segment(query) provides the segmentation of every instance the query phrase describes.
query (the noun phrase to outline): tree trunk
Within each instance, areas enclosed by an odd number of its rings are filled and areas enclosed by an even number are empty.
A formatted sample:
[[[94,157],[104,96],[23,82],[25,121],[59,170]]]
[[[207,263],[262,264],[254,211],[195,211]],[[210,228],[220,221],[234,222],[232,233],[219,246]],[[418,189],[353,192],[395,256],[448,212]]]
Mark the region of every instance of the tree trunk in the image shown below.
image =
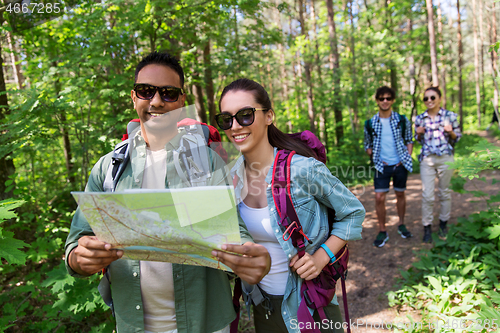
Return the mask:
[[[205,85],[209,115],[210,125],[216,126],[215,120],[216,110],[214,99],[214,87],[212,73],[211,63],[210,44],[210,40],[208,40],[204,47],[203,54],[204,67]]]
[[[308,88],[307,92],[308,114],[309,121],[310,125],[310,131],[316,135],[315,122],[315,113],[313,99],[313,89],[311,75],[311,65],[305,52],[305,47],[303,56],[305,76],[306,80],[306,84]],[[302,34],[307,41],[308,35],[307,30],[305,26],[304,11],[304,5],[303,0],[298,0],[299,12],[299,19],[301,30],[301,36]]]
[[[491,57],[492,73],[494,84],[494,96],[493,101],[494,111],[497,115],[497,118],[500,119],[499,114],[498,106],[499,94],[499,89],[497,79],[497,60],[498,56],[496,50],[493,48],[491,48]],[[490,34],[490,44],[493,44],[497,42],[497,37],[496,14],[495,1],[492,4],[491,16],[490,20],[491,22],[489,28]]]
[[[268,88],[269,94],[270,99],[272,108],[274,109],[274,90],[272,78],[271,73],[271,68],[270,61],[271,59],[269,55],[269,50],[267,47],[266,52],[266,60],[267,58],[266,65],[267,78],[266,80]]]
[[[474,47],[474,55],[475,77],[476,98],[477,108],[477,114],[479,128],[481,125],[481,94],[480,90],[479,61],[478,37],[477,30],[477,22],[476,15],[477,17],[476,4],[476,0],[472,0],[473,14],[472,13],[473,21]]]
[[[320,97],[319,98],[321,101],[321,108],[319,124],[319,129],[320,139],[325,146],[328,146],[327,123],[327,114],[324,102],[323,84],[321,66],[319,47],[318,41],[316,33],[317,29],[317,24],[315,10],[315,0],[311,0],[311,17],[313,24],[313,32],[312,34],[314,42],[315,50],[315,67],[317,72],[319,87],[320,87],[318,93]]]
[[[72,156],[71,142],[70,142],[68,126],[67,122],[66,113],[64,112],[56,113],[56,117],[58,118],[59,122],[59,126],[63,140],[63,150],[65,158],[65,163],[67,171],[67,182],[71,184],[71,189],[76,189],[76,180],[74,170],[74,164],[72,161],[73,157]],[[54,84],[56,98],[58,98],[61,90],[61,86],[60,82],[57,78]],[[53,60],[52,65],[55,69],[58,66],[57,61]]]
[[[427,11],[428,25],[428,29],[430,48],[431,63],[432,71],[432,86],[438,87],[439,83],[439,79],[437,61],[436,44],[435,39],[434,20],[433,7],[432,0],[426,0]]]
[[[330,47],[330,53],[329,58],[330,70],[332,70],[333,78],[333,108],[335,120],[335,131],[337,146],[343,140],[344,132],[342,121],[342,112],[340,100],[340,77],[339,54],[337,46],[337,38],[334,17],[333,0],[326,0],[326,4],[328,13],[328,20]]]
[[[21,72],[21,68],[19,62],[19,58],[17,54],[17,51],[16,44],[13,40],[12,35],[10,31],[8,31],[6,35],[7,37],[7,41],[9,46],[13,72],[16,83],[18,89],[22,89],[22,88],[24,84],[24,78]]]
[[[441,64],[442,65],[441,70],[441,81],[440,86],[442,93],[442,105],[446,110],[447,100],[446,74],[447,72],[447,62],[448,58],[444,49],[443,38],[442,12],[441,7],[440,0],[437,0],[438,27],[439,41],[439,45]]]
[[[458,51],[458,64],[459,86],[459,92],[458,96],[459,104],[460,128],[463,132],[463,93],[462,70],[462,63],[463,49],[462,42],[461,23],[460,6],[460,2],[461,1],[457,0],[457,29]]]
[[[195,98],[195,104],[197,116],[197,120],[204,123],[207,123],[207,115],[206,110],[204,105],[203,94],[203,90],[200,84],[193,84],[192,87],[192,92]]]
[[[411,105],[411,115],[412,121],[417,114],[416,103],[416,85],[415,70],[415,66],[413,54],[410,54],[409,59],[408,57],[409,69],[410,83]],[[407,19],[407,30],[408,36],[410,36],[409,46],[410,48],[413,43],[412,38],[411,38],[413,26],[412,28],[412,21],[411,19]]]
[[[358,112],[357,89],[357,80],[356,61],[355,44],[355,40],[354,33],[355,33],[353,17],[353,8],[354,2],[351,0],[350,3],[349,10],[351,30],[351,35],[350,42],[351,40],[352,63],[352,69],[351,73],[352,81],[353,87],[352,85],[353,108],[353,125],[354,123],[353,133],[356,133],[358,125]],[[393,75],[393,70],[391,70],[391,78],[395,73],[395,71]]]
[[[235,5],[234,8],[234,23],[235,43],[235,53],[236,51],[235,57],[237,60],[237,65],[236,72],[238,73],[240,72],[241,62],[240,54],[239,49],[239,34],[238,29],[237,14],[237,10]]]
[[[479,8],[479,15],[480,49],[480,67],[481,95],[481,99],[483,102],[485,101],[485,97],[484,74],[484,44],[483,21],[483,13],[482,0],[478,0]],[[487,103],[482,103],[482,114],[485,115],[486,109],[486,104]]]
[[[285,113],[288,117],[287,126],[290,133],[292,130],[292,124],[290,119],[291,117],[290,109],[287,102],[289,98],[289,93],[288,88],[289,90],[288,78],[286,69],[285,52],[285,47],[283,47],[284,41],[283,39],[278,45],[278,49],[280,57],[280,66],[281,82],[282,86],[281,95],[282,101],[286,102],[282,104],[285,108]],[[283,27],[281,27],[282,32],[283,31]],[[285,35],[283,32],[283,36]]]
[[[12,159],[12,155],[10,153],[0,158],[0,201],[12,197],[13,193],[12,189],[11,191],[5,192],[6,188],[5,183],[9,178],[9,177],[15,173],[15,167]],[[9,113],[8,104],[8,98],[7,98],[5,81],[3,73],[3,61],[1,45],[0,43],[0,125],[4,121],[6,117]],[[0,19],[0,22],[3,22],[3,19]]]

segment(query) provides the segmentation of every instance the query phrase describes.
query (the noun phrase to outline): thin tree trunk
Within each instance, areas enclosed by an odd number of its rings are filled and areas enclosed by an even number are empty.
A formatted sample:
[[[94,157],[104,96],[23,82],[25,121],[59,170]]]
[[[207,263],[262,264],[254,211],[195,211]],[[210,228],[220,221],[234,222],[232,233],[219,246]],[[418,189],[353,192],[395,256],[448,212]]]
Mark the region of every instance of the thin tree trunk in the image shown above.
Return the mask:
[[[327,119],[327,114],[324,102],[323,84],[321,66],[319,47],[316,31],[317,31],[317,25],[315,9],[315,0],[311,0],[311,18],[313,25],[313,30],[312,37],[314,41],[315,51],[315,66],[317,74],[319,86],[318,94],[321,101],[321,107],[319,125],[319,129],[320,139],[326,147],[328,146],[327,125],[326,127]]]
[[[192,87],[192,92],[194,96],[195,100],[195,104],[197,116],[197,120],[204,123],[207,123],[207,114],[204,103],[203,98],[203,90],[200,84],[193,84]]]
[[[15,173],[15,167],[12,158],[12,154],[9,153],[4,156],[0,157],[0,201],[12,197],[13,190],[5,192],[6,188],[5,183],[9,178],[9,177]],[[3,71],[3,61],[1,45],[0,43],[0,125],[9,113],[8,104],[8,98],[7,98],[5,81]],[[0,18],[0,23],[4,20]]]
[[[8,31],[6,35],[7,36],[7,40],[10,50],[10,54],[14,76],[16,83],[18,89],[22,89],[22,88],[24,84],[24,78],[21,72],[21,68],[19,62],[19,58],[17,54],[17,51],[16,44],[13,40],[12,35],[10,31]]]
[[[482,4],[483,4],[482,0],[478,0],[479,8],[479,21],[480,43],[480,69],[481,69],[480,73],[481,89],[481,100],[485,102],[485,97],[484,74],[484,44],[483,21],[483,8]],[[482,103],[482,114],[485,115],[486,109],[486,103]]]
[[[306,82],[308,88],[307,92],[308,114],[309,121],[310,125],[310,131],[315,134],[316,133],[315,118],[315,114],[313,98],[313,90],[311,74],[311,65],[306,54],[303,54],[304,67]],[[301,36],[302,34],[307,41],[308,35],[307,30],[305,26],[304,11],[304,5],[303,0],[298,0],[299,12],[299,20],[301,28]]]
[[[410,53],[410,55],[408,59],[409,65],[410,86],[411,104],[411,118],[413,119],[415,115],[416,117],[417,112],[416,105],[416,86],[415,71],[415,67],[414,58],[412,53]],[[413,42],[411,37],[412,35],[412,21],[411,19],[407,19],[407,32],[410,37],[409,45],[410,47]]]
[[[237,10],[235,5],[234,8],[234,22],[235,42],[235,50],[236,54],[235,54],[237,61],[237,65],[236,72],[238,73],[240,72],[241,62],[240,54],[239,49],[239,34],[238,29],[237,14]]]
[[[300,57],[298,51],[291,57],[291,63],[293,74],[293,89],[295,93],[295,98],[297,102],[295,110],[295,118],[298,120],[302,109],[302,101],[301,97],[302,85],[302,74],[301,70]],[[293,38],[296,36],[293,32],[293,21],[292,16],[289,16],[289,29],[291,37]],[[289,131],[292,132],[293,130],[293,124],[291,120],[289,122]],[[294,62],[297,61],[297,64]]]
[[[68,128],[66,114],[65,112],[61,112],[55,114],[59,122],[59,126],[63,140],[63,150],[65,158],[65,162],[67,173],[67,182],[70,183],[72,189],[76,189],[76,180],[74,171],[74,167],[71,145]],[[61,85],[60,82],[57,78],[54,84],[55,88],[55,95],[58,99],[61,89]],[[57,68],[57,61],[54,60],[51,65],[55,68]]]
[[[388,60],[388,65],[390,76],[391,87],[394,91],[396,96],[398,95],[398,91],[399,89],[398,85],[397,72],[396,64],[392,60]],[[392,21],[392,13],[390,5],[392,1],[390,0],[385,0],[384,3],[385,7],[386,19],[384,27],[388,32],[389,36],[392,37],[393,24]],[[393,108],[397,111],[397,103]]]
[[[204,47],[203,54],[204,67],[205,85],[209,115],[210,124],[216,127],[215,122],[216,109],[214,99],[214,87],[212,73],[211,63],[210,44],[210,40],[208,40]]]
[[[452,105],[452,109],[456,109],[456,94],[452,88],[450,91],[448,100],[450,100]],[[449,31],[453,31],[453,18],[451,8],[448,12],[448,25]],[[454,82],[454,73],[455,75],[454,68],[456,66],[451,66],[449,73],[450,78],[450,82]],[[449,38],[449,47],[450,53],[453,53],[453,47],[455,43],[453,42],[452,38]],[[450,61],[452,60],[450,57]]]
[[[333,0],[326,0],[328,15],[328,20],[330,47],[330,53],[329,58],[330,70],[332,70],[333,78],[333,106],[335,121],[336,144],[339,145],[343,138],[344,134],[344,130],[342,122],[342,112],[340,100],[340,77],[339,54],[337,46],[337,38],[334,17]]]
[[[353,107],[353,123],[354,125],[353,132],[356,133],[358,124],[358,112],[357,89],[357,79],[356,62],[355,43],[355,39],[354,32],[355,34],[353,15],[353,11],[354,1],[352,0],[350,2],[349,10],[351,30],[351,35],[350,42],[351,40],[352,63],[352,81],[353,87],[352,85]],[[392,76],[392,69],[391,74]]]
[[[290,133],[292,130],[292,124],[290,119],[291,117],[290,109],[287,102],[289,98],[289,88],[288,77],[286,69],[285,48],[283,47],[284,41],[282,40],[278,45],[279,55],[280,53],[280,68],[282,88],[281,93],[282,91],[282,99],[285,103],[281,104],[285,106],[285,113],[288,117],[287,126]],[[283,32],[283,26],[282,29]],[[291,30],[290,33],[291,35]]]
[[[473,16],[473,23],[474,45],[474,55],[475,77],[476,99],[477,107],[477,111],[478,125],[481,126],[481,94],[480,90],[479,59],[478,40],[477,27],[477,22],[476,15],[477,17],[476,4],[476,0],[472,0],[473,13],[472,18]]]
[[[267,46],[266,51],[266,60],[267,58],[266,65],[266,70],[267,80],[266,78],[267,86],[269,91],[269,95],[271,102],[272,107],[274,110],[274,88],[271,73],[271,66],[270,61],[271,63],[271,58],[269,54],[269,49]]]
[[[492,47],[490,52],[491,56],[492,73],[494,84],[494,96],[493,100],[494,112],[497,114],[497,118],[500,119],[499,114],[498,106],[499,100],[499,89],[497,79],[497,62],[498,56],[496,50]],[[491,17],[490,19],[491,21],[489,29],[490,33],[490,44],[496,43],[497,39],[496,13],[495,2],[492,3]]]
[[[463,93],[462,70],[462,61],[463,49],[462,42],[461,21],[460,6],[460,2],[461,1],[457,0],[457,29],[458,51],[458,58],[459,92],[458,96],[459,102],[460,129],[463,131]]]
[[[72,152],[69,135],[69,132],[67,128],[67,120],[65,111],[59,114],[59,118],[61,123],[60,127],[61,133],[63,137],[63,148],[65,158],[65,162],[68,175],[67,181],[71,184],[72,188],[76,189],[76,181],[74,173],[74,164],[72,161]]]
[[[446,110],[447,104],[447,86],[446,82],[447,64],[448,58],[444,49],[443,38],[443,34],[442,13],[440,0],[437,0],[437,7],[438,23],[439,45],[441,64],[442,65],[441,70],[441,81],[440,86],[442,93],[442,105]]]
[[[432,0],[426,0],[427,11],[428,25],[428,29],[430,48],[431,63],[432,73],[432,85],[437,87],[439,84],[439,79],[437,61],[437,57],[435,37],[434,20],[433,7]]]

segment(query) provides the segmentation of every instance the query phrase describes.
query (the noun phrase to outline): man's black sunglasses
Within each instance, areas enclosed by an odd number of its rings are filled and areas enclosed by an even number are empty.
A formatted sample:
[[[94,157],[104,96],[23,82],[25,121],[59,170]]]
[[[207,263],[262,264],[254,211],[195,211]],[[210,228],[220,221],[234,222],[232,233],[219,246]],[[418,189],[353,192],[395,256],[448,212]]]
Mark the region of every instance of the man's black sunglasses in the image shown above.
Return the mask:
[[[388,101],[392,101],[394,99],[391,97],[378,97],[380,98],[376,98],[381,102],[382,102],[386,100]]]
[[[224,112],[217,115],[215,117],[217,124],[222,130],[227,130],[231,128],[233,124],[233,118],[242,126],[248,126],[252,125],[255,119],[254,115],[255,111],[267,111],[270,109],[262,108],[245,108],[240,110],[233,116],[227,112]]]
[[[430,98],[433,102],[436,98],[436,96],[432,95],[433,96],[430,96]],[[424,97],[423,100],[425,102],[427,102],[429,98],[429,97]]]
[[[181,88],[169,86],[159,87],[147,84],[134,84],[134,90],[138,98],[145,100],[151,100],[155,95],[157,91],[158,91],[162,100],[166,102],[176,102],[181,94],[183,94],[183,90]]]

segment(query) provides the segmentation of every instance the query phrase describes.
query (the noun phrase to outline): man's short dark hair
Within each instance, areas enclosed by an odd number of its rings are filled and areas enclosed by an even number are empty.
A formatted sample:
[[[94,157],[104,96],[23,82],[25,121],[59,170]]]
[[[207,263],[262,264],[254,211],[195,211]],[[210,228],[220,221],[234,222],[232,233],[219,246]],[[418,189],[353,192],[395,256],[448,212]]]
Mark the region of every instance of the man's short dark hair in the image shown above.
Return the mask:
[[[393,89],[387,86],[382,86],[377,89],[375,97],[377,99],[381,96],[389,93],[393,100],[394,99],[396,98],[395,93]]]
[[[173,70],[179,75],[182,89],[184,85],[184,73],[182,68],[178,60],[178,59],[166,52],[160,52],[154,51],[143,58],[139,63],[136,68],[135,73],[135,82],[137,82],[137,78],[140,71],[146,66],[151,64],[155,64],[167,66]]]

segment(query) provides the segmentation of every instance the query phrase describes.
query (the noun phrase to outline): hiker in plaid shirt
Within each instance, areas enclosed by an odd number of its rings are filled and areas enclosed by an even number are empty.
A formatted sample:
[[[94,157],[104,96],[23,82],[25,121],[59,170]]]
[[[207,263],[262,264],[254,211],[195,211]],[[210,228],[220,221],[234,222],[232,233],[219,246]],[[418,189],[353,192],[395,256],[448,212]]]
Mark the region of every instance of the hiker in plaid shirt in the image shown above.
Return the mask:
[[[377,247],[382,247],[389,238],[386,228],[386,209],[385,205],[386,195],[390,188],[391,177],[397,201],[397,210],[399,219],[398,232],[402,238],[409,238],[413,235],[408,231],[404,223],[406,204],[405,194],[408,172],[412,172],[412,160],[411,155],[413,147],[411,124],[408,119],[404,116],[392,111],[392,106],[395,99],[395,92],[385,85],[376,90],[376,102],[380,111],[370,119],[365,122],[364,135],[364,146],[365,150],[372,160],[376,170],[374,179],[376,210],[379,226],[379,232],[373,244]]]
[[[461,138],[461,133],[456,113],[441,108],[441,93],[438,87],[430,87],[425,91],[423,100],[427,108],[425,112],[417,116],[415,122],[415,133],[417,141],[422,144],[421,154],[419,156],[422,185],[422,222],[424,226],[424,233],[423,242],[431,242],[431,227],[433,220],[434,192],[434,183],[436,176],[438,179],[438,195],[441,205],[439,219],[440,223],[439,232],[439,237],[445,237],[447,230],[447,223],[449,219],[451,210],[451,190],[449,186],[453,170],[445,163],[453,162],[454,144]]]

